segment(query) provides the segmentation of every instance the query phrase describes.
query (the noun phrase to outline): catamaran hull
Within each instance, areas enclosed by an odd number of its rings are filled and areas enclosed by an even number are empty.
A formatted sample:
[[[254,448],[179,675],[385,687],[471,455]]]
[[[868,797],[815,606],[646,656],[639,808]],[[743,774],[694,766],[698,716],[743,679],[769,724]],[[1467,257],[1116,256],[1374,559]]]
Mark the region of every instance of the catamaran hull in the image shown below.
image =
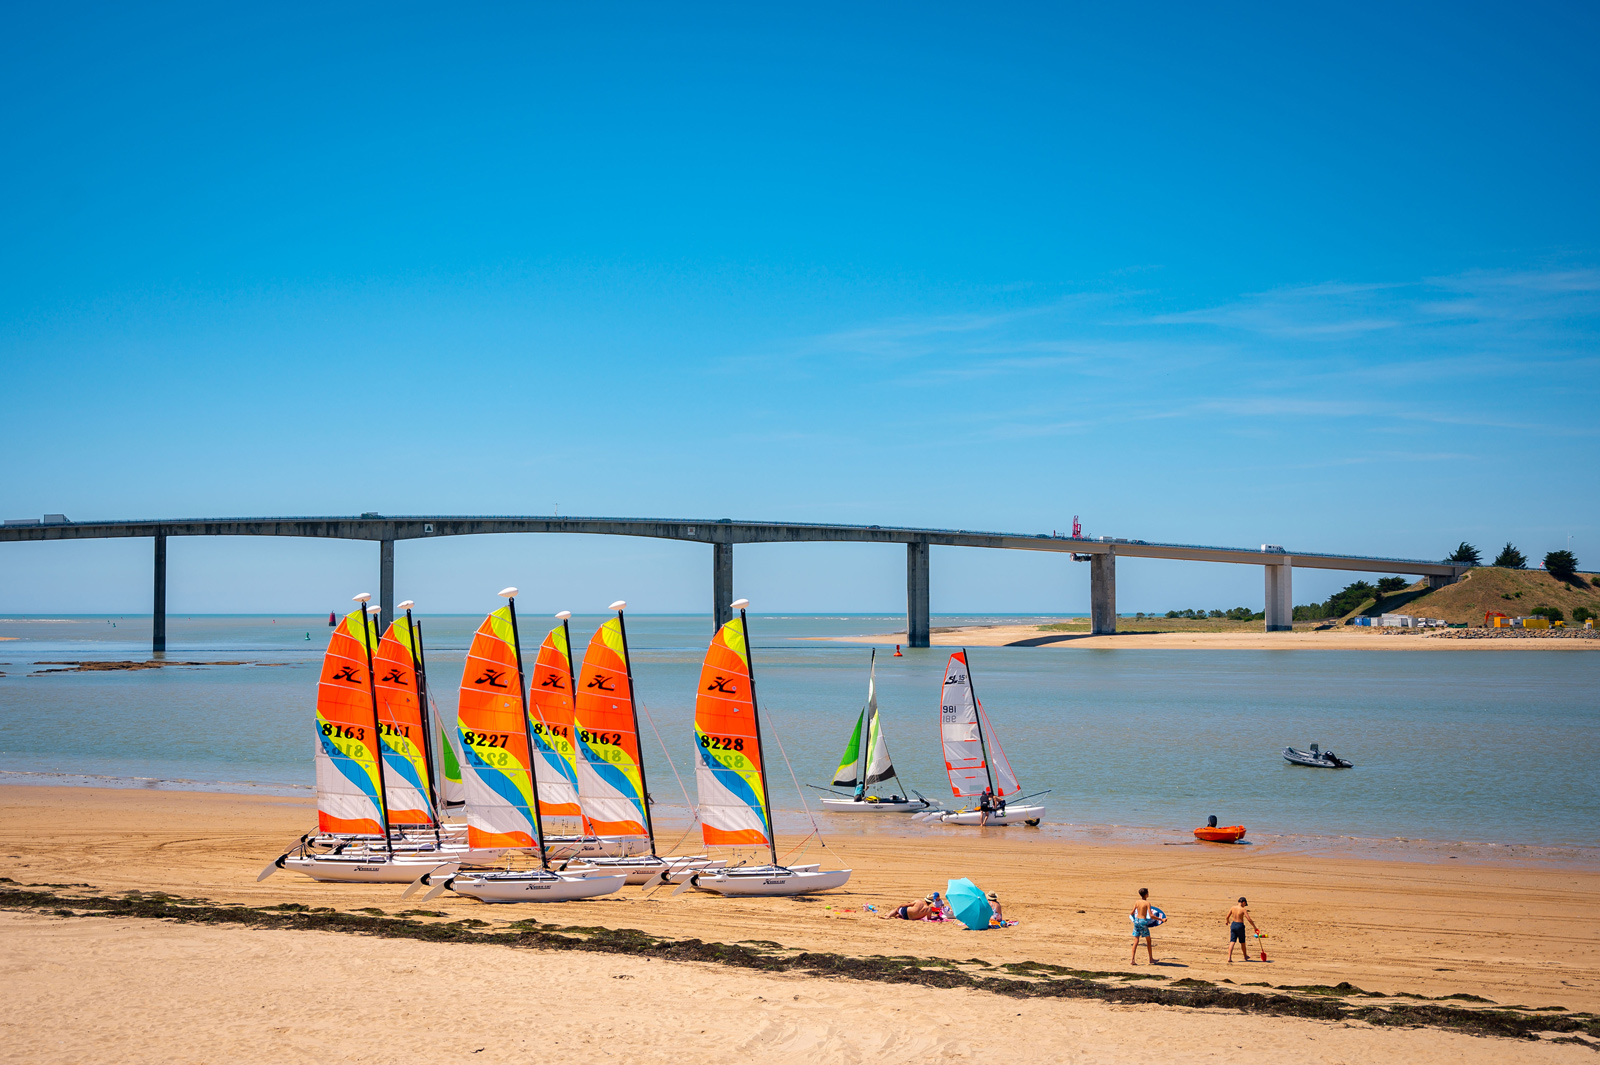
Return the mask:
[[[452,890],[487,903],[543,903],[579,900],[613,893],[621,889],[626,879],[624,874],[589,877],[556,874],[546,877],[534,877],[513,874],[482,877],[460,876],[448,884]]]
[[[821,805],[832,812],[881,813],[914,813],[927,810],[931,804],[923,800],[909,800],[901,802],[861,802],[851,799],[822,799]]]
[[[369,856],[352,857],[325,855],[300,855],[283,858],[281,865],[286,870],[302,873],[322,882],[408,884],[431,872],[444,877],[459,869],[460,861],[453,859],[420,860],[402,857],[392,861]]]
[[[580,864],[567,865],[562,871],[565,875],[591,877],[625,873],[627,885],[641,885],[661,874],[663,883],[679,883],[692,873],[721,869],[727,866],[727,860],[710,858],[704,855],[666,858],[646,856],[638,857],[602,858]]]
[[[807,894],[842,887],[850,878],[852,870],[820,871],[814,867],[810,869],[794,868],[787,869],[749,870],[738,869],[706,874],[696,874],[691,877],[695,887],[727,896],[748,897],[777,897]]]
[[[936,818],[931,815],[927,820],[945,824],[988,827],[1021,824],[1028,820],[1042,817],[1045,807],[1036,805],[1008,806],[1003,814],[991,813],[985,823],[981,811],[976,810],[946,813]]]

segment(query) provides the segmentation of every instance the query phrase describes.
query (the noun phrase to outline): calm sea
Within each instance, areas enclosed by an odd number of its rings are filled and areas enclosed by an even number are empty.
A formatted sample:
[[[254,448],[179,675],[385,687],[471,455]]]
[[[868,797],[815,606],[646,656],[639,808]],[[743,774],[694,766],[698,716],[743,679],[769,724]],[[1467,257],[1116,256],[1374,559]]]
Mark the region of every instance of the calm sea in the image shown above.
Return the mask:
[[[977,690],[1026,791],[1049,790],[1047,828],[1058,834],[1182,839],[1208,816],[1251,827],[1251,835],[1330,845],[1335,839],[1386,840],[1390,849],[1433,842],[1561,849],[1588,861],[1600,839],[1600,778],[1588,756],[1600,746],[1600,655],[1549,651],[1424,652],[1079,650],[974,647],[970,657]],[[47,673],[49,660],[148,658],[148,617],[0,618],[0,698],[0,782],[140,782],[145,786],[217,786],[299,791],[312,783],[310,730],[319,658],[328,638],[326,617],[199,616],[170,618],[168,659],[249,663],[127,672]],[[807,638],[892,631],[903,619],[885,616],[760,616],[751,618],[759,696],[800,784],[827,784],[865,695],[869,649]],[[629,616],[637,688],[686,784],[692,789],[692,707],[699,663],[712,627],[707,616]],[[946,648],[877,656],[879,701],[900,780],[932,797],[948,797],[936,730]],[[451,714],[466,647],[479,617],[424,618],[430,676],[441,707]],[[1294,769],[1281,759],[1281,748],[1316,741],[1357,763],[1353,771]],[[804,824],[803,805],[777,751],[770,751],[781,828]],[[652,791],[663,801],[684,801],[646,724]],[[604,617],[577,617],[572,624],[580,648]],[[526,645],[542,640],[545,619],[523,619]],[[1002,620],[940,617],[936,627]],[[896,818],[895,832],[923,830]]]

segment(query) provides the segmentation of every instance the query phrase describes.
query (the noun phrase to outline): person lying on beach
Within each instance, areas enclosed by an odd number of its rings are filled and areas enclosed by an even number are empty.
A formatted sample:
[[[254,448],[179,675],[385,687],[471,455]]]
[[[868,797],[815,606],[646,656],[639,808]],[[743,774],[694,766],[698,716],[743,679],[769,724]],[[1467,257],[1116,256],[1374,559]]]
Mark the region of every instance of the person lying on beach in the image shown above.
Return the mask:
[[[1242,895],[1229,911],[1225,919],[1229,923],[1230,929],[1229,964],[1233,961],[1234,944],[1238,944],[1244,961],[1251,961],[1245,938],[1245,924],[1246,920],[1259,936],[1260,931],[1249,912],[1247,899]]]
[[[887,919],[920,920],[938,914],[942,914],[942,904],[939,893],[935,892],[929,896],[880,913],[879,918]]]
[[[1131,964],[1137,964],[1137,948],[1142,938],[1146,946],[1149,964],[1154,966],[1153,947],[1150,932],[1153,916],[1148,899],[1148,888],[1141,888],[1138,893],[1140,901],[1136,904],[1132,913],[1134,929],[1132,933],[1134,940]]]

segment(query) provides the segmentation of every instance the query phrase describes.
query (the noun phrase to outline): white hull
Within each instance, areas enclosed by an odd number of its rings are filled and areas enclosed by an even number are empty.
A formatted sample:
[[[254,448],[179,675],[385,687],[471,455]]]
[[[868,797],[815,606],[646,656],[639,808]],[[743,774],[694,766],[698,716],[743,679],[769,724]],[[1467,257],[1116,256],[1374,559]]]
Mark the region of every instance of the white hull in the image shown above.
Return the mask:
[[[775,897],[801,895],[841,887],[849,880],[852,870],[819,871],[815,866],[787,868],[770,866],[727,870],[694,875],[690,878],[696,888],[728,896],[747,897]]]
[[[400,856],[390,860],[383,856],[298,855],[282,858],[281,867],[294,872],[299,872],[323,882],[409,884],[425,874],[436,871],[442,876],[455,872],[460,866],[459,860],[436,857],[426,859]]]
[[[1002,816],[992,813],[985,824],[981,810],[972,810],[928,816],[927,821],[948,824],[987,827],[1020,824],[1027,820],[1042,817],[1045,807],[1036,805],[1019,806],[1009,805]]]
[[[927,810],[931,804],[924,800],[908,800],[900,802],[881,801],[877,802],[863,802],[852,799],[823,799],[820,805],[833,812],[882,813],[913,813]]]
[[[661,874],[663,883],[679,883],[692,873],[725,868],[728,861],[702,855],[661,858],[647,855],[615,858],[600,858],[566,866],[561,872],[570,876],[594,877],[624,873],[628,885],[641,885]]]
[[[621,889],[626,879],[624,874],[588,877],[539,872],[522,873],[462,874],[447,881],[446,886],[455,891],[487,903],[556,902],[590,898],[613,893]]]

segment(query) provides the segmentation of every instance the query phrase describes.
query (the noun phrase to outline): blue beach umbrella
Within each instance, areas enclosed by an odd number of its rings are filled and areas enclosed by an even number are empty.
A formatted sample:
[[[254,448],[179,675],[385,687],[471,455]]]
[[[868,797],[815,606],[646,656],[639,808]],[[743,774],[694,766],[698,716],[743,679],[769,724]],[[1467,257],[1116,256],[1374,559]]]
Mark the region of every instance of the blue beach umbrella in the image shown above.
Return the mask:
[[[946,896],[956,918],[970,929],[975,930],[988,929],[993,910],[984,893],[969,878],[948,880]]]

